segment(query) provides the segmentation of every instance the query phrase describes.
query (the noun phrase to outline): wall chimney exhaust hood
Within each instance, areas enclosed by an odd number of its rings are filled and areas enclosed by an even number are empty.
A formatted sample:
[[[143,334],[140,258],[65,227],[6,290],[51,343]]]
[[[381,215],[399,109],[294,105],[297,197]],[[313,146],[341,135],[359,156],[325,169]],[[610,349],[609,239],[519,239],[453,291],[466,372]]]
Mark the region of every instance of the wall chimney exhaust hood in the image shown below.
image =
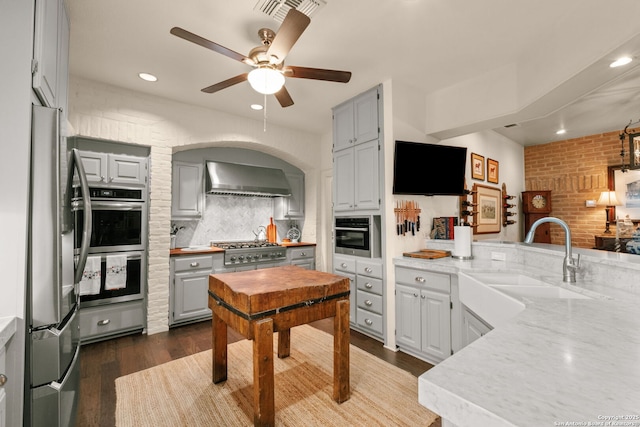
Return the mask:
[[[240,164],[211,161],[206,162],[209,178],[207,192],[213,194],[219,194],[268,197],[291,196],[291,189],[284,173],[281,169],[262,167]]]

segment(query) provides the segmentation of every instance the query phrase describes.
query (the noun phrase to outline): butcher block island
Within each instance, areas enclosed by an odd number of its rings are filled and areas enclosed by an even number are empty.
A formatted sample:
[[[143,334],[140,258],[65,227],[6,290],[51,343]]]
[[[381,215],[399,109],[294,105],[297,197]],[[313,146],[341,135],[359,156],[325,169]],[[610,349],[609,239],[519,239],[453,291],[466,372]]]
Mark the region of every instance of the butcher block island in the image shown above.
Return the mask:
[[[340,404],[350,398],[349,371],[349,290],[350,283],[348,278],[341,276],[294,266],[284,266],[260,270],[218,274],[211,274],[209,278],[209,307],[212,312],[212,382],[217,383],[227,380],[227,325],[253,342],[254,398],[254,425],[275,425],[274,395],[273,333],[278,331],[278,358],[288,357],[291,351],[290,328],[330,317],[334,317],[334,374],[333,399]]]

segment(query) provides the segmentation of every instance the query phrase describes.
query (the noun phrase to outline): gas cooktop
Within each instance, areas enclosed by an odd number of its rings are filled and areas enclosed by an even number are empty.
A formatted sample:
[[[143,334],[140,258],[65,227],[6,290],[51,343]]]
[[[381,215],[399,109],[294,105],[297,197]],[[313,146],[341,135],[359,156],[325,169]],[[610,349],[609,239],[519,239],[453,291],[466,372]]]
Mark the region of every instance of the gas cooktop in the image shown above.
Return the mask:
[[[281,246],[277,243],[272,242],[250,241],[234,241],[230,242],[212,242],[212,246],[227,250],[237,249],[258,248],[268,248],[277,247]]]

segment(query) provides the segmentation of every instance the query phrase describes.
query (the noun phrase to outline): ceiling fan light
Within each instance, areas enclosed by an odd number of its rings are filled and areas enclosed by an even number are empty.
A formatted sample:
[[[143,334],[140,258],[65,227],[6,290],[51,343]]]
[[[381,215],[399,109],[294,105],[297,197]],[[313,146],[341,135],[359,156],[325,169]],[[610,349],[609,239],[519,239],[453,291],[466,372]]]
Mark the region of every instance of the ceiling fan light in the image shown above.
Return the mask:
[[[253,89],[262,94],[272,94],[278,92],[282,87],[284,85],[285,79],[282,73],[270,68],[257,68],[248,73],[248,79],[250,84]]]

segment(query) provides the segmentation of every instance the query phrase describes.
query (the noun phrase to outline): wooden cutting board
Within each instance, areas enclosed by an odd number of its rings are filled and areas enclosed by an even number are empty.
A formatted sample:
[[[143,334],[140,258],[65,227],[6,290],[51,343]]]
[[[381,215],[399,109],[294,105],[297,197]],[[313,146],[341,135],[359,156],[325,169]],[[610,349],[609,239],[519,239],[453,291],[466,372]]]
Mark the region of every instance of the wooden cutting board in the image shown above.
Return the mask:
[[[273,221],[273,220],[272,216],[270,219],[270,223],[266,228],[266,233],[267,241],[270,242],[275,243],[277,240],[277,230],[276,226]]]
[[[415,258],[428,259],[434,259],[447,257],[451,256],[451,251],[437,250],[423,249],[415,252],[407,252],[403,253],[403,256]]]

